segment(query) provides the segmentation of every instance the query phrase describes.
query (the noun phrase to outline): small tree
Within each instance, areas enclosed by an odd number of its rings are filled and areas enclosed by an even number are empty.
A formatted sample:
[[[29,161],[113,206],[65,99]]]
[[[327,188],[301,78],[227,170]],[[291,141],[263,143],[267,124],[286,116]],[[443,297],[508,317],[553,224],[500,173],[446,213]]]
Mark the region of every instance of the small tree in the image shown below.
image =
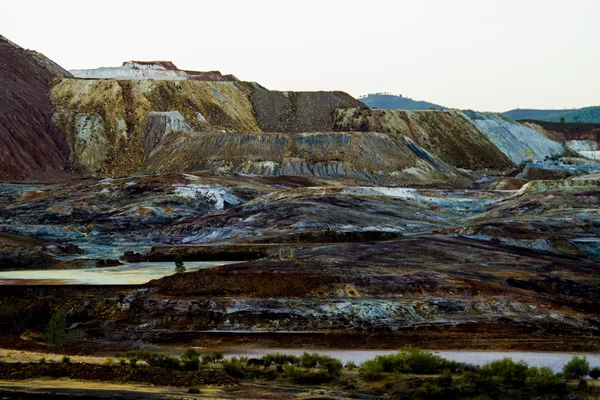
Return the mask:
[[[591,369],[589,373],[590,377],[594,379],[599,379],[600,377],[600,367],[595,367]]]
[[[563,124],[565,123],[565,118],[563,117],[560,118],[560,123]]]
[[[584,356],[582,357],[574,356],[568,363],[564,365],[563,370],[564,375],[566,379],[581,379],[588,375],[590,369],[588,359]]]
[[[186,270],[186,268],[185,268],[182,256],[179,254],[178,253],[175,257],[175,272],[178,273],[184,273]]]
[[[60,311],[56,311],[52,316],[48,324],[45,332],[48,344],[52,348],[53,354],[53,361],[54,359],[54,352],[56,348],[61,348],[63,347],[66,334],[66,318],[64,313]]]

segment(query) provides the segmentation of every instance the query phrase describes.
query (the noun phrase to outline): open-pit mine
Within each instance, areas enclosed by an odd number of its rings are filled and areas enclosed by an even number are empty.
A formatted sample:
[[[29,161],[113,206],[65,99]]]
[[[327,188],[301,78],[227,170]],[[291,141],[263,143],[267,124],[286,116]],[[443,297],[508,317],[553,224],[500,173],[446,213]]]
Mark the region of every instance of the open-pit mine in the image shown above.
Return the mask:
[[[515,121],[499,114],[454,110],[403,111],[371,109],[344,92],[281,92],[217,72],[180,71],[172,62],[129,61],[118,67],[67,71],[37,52],[26,50],[0,36],[0,356],[8,351],[95,357],[132,350],[173,351],[190,348],[242,353],[269,349],[387,351],[409,346],[432,350],[508,351],[599,354],[600,350],[600,164],[597,160],[597,127],[574,127]],[[125,381],[180,387],[214,385],[213,398],[291,398],[304,392],[277,391],[253,386],[240,395],[238,377],[215,368],[197,374],[141,378],[139,370],[108,371],[106,366],[90,364],[74,375],[63,366],[15,364],[16,355],[0,364],[0,394],[36,395],[36,387],[16,387],[20,379],[68,377],[85,380]],[[57,312],[66,318],[64,343],[59,351],[48,345],[48,323]],[[346,385],[328,398],[351,396],[358,388]],[[371,388],[370,399],[389,395]],[[186,272],[175,273],[176,261]],[[151,392],[130,387],[131,393]]]

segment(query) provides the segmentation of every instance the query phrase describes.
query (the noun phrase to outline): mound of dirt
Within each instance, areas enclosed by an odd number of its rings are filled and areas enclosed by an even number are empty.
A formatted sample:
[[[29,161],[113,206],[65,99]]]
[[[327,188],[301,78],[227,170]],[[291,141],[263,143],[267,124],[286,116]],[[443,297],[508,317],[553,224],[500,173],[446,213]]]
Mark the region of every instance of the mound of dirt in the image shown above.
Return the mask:
[[[69,148],[62,134],[52,123],[52,105],[48,95],[48,90],[51,80],[57,77],[66,77],[70,74],[41,54],[23,49],[0,35],[0,109],[0,181],[36,180],[41,181],[64,179],[71,176],[68,167]]]
[[[336,108],[351,108],[368,109],[365,105],[344,92],[290,92],[270,91],[255,85],[248,85],[251,91],[250,99],[254,108],[257,121],[262,131],[267,132],[289,132],[293,133],[308,132],[328,132],[333,131],[333,114]]]

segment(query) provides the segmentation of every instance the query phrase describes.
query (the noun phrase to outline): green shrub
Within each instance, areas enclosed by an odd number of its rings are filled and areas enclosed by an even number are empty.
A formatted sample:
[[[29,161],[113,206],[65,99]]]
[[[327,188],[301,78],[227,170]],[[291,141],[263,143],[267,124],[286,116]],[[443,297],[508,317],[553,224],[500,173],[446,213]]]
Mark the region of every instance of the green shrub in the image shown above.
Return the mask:
[[[304,352],[300,358],[300,365],[305,368],[314,368],[318,367],[326,371],[333,376],[339,376],[343,365],[341,361],[329,356],[316,353],[311,354]]]
[[[422,374],[433,374],[440,373],[445,369],[449,369],[452,373],[460,369],[460,364],[430,353],[422,351],[416,348],[406,348],[396,354],[376,356],[373,361],[381,366],[382,372],[396,372]]]
[[[70,361],[70,357],[66,356],[64,356],[63,355],[62,362],[66,364],[70,364],[71,360]]]
[[[591,368],[589,372],[589,376],[594,379],[599,379],[600,377],[600,367],[593,367],[595,368]]]
[[[224,361],[223,366],[225,373],[235,378],[245,378],[247,375],[247,371],[244,364],[237,358],[233,357],[233,358]]]
[[[563,374],[566,379],[581,379],[588,375],[590,369],[588,360],[585,356],[581,357],[575,356],[563,367]]]
[[[177,370],[181,369],[181,361],[177,358],[157,353],[152,353],[146,360],[148,364],[152,366],[164,368]]]
[[[356,363],[352,361],[348,361],[344,367],[350,371],[351,371],[357,368],[357,367]]]
[[[190,360],[196,358],[198,358],[200,354],[194,349],[193,348],[189,348],[181,354],[181,359],[184,360]]]
[[[560,377],[555,374],[549,367],[535,368],[537,367],[531,367],[527,370],[526,385],[527,389],[531,390],[539,394],[562,394],[566,393],[567,389],[566,385],[562,381]]]
[[[502,382],[509,385],[522,385],[525,383],[526,373],[529,367],[524,361],[515,362],[510,358],[506,357],[502,359],[488,363],[480,367],[479,374],[487,378],[496,378]]]
[[[127,365],[127,361],[124,359],[120,359],[119,363],[121,366],[125,366]]]
[[[41,364],[45,364],[46,363],[46,359],[43,357],[39,359],[39,363]]]
[[[449,369],[445,369],[442,373],[437,379],[438,383],[441,387],[447,388],[452,386],[452,383],[453,379],[451,371]]]
[[[267,366],[272,364],[277,365],[282,365],[282,366],[290,364],[291,365],[300,365],[300,358],[294,355],[279,353],[271,353],[267,354],[260,358]]]
[[[363,379],[370,381],[380,380],[383,375],[384,370],[382,364],[376,360],[369,360],[362,363],[359,368],[359,376]]]
[[[181,359],[183,363],[183,368],[188,371],[197,371],[199,367],[200,363],[199,353],[195,349],[190,348],[181,354]]]
[[[196,387],[193,387],[188,389],[188,393],[193,394],[198,394],[200,393],[200,389]]]
[[[130,358],[129,359],[130,366],[134,368],[138,366],[137,365],[138,359],[134,357]]]
[[[184,265],[183,257],[179,254],[178,254],[176,255],[175,256],[175,273],[179,273],[177,274],[183,273],[187,270],[186,269]]]
[[[114,364],[114,360],[111,358],[109,357],[105,360],[104,365],[108,366],[112,366]]]
[[[299,368],[291,366],[287,368],[286,373],[291,382],[297,384],[309,385],[313,385],[327,383],[331,382],[336,378],[324,370],[303,370]]]
[[[202,356],[202,364],[205,364],[217,362],[223,360],[224,356],[222,352],[213,352]]]
[[[300,360],[300,364],[302,367],[309,368],[313,368],[317,366],[321,358],[321,357],[318,353],[314,353],[310,354],[307,352],[305,352],[301,355]]]

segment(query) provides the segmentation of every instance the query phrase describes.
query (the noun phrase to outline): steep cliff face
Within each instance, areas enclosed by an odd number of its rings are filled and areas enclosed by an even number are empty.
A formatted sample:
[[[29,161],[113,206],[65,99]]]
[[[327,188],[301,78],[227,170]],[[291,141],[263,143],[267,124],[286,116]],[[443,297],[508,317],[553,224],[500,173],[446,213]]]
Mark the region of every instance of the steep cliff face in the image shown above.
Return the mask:
[[[196,171],[205,169],[261,175],[296,175],[379,183],[413,182],[418,183],[430,182],[446,183],[459,181],[462,174],[406,137],[395,138],[385,133],[345,133],[339,132],[283,134],[268,133],[254,134],[236,134],[185,132],[173,132],[164,136],[141,168],[141,173],[160,173],[170,171]]]
[[[55,110],[53,120],[64,133],[72,151],[71,162],[82,173],[93,176],[124,176],[134,173],[144,161],[154,146],[164,134],[172,131],[253,132],[260,131],[253,114],[252,106],[245,93],[232,82],[145,80],[132,81],[65,79],[55,85],[50,92]]]
[[[50,180],[67,178],[70,174],[67,170],[69,147],[60,131],[51,123],[52,105],[48,96],[48,88],[50,81],[57,77],[69,76],[69,73],[39,53],[23,49],[0,35],[0,181],[37,180]]]
[[[338,109],[335,113],[335,130],[369,132],[385,132],[397,137],[409,137],[424,148],[438,156],[443,160],[453,166],[475,170],[484,168],[501,169],[509,168],[514,165],[509,158],[498,148],[472,123],[460,111],[414,111],[392,110]]]

